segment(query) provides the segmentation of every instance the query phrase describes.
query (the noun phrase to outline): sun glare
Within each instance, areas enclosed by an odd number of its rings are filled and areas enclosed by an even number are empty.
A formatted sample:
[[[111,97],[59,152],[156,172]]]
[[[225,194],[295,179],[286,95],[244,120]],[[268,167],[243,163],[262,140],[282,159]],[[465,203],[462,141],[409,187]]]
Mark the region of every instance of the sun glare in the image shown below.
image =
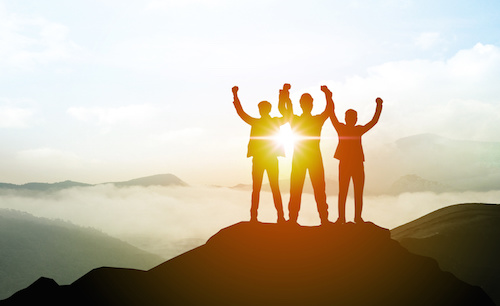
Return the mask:
[[[294,147],[295,139],[295,137],[289,124],[284,124],[286,125],[281,126],[279,135],[278,136],[278,141],[282,144],[284,145],[286,156],[288,157],[292,156]]]

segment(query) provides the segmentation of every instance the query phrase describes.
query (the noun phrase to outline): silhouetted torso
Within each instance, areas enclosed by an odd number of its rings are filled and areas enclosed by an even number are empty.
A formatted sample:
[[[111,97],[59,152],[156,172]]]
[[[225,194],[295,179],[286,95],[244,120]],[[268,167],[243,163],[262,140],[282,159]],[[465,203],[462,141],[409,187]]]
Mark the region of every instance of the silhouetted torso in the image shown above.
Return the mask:
[[[281,118],[266,117],[268,118],[261,118],[257,119],[252,123],[250,135],[250,140],[248,144],[248,150],[247,157],[268,158],[281,156],[285,156],[284,146],[276,141],[276,135],[278,135],[280,131],[280,125],[283,123]]]
[[[321,132],[325,119],[318,115],[314,116],[310,114],[304,114],[300,116],[293,116],[291,123],[291,127],[294,134],[297,138],[294,147],[294,159],[299,158],[314,161],[314,158],[311,158],[311,154],[321,154],[320,147],[320,138]]]
[[[365,160],[363,151],[362,146],[361,137],[367,130],[365,127],[360,125],[356,126],[348,126],[342,123],[337,126],[337,131],[339,138],[339,142],[336,150],[334,156],[334,158],[344,161],[361,162]]]

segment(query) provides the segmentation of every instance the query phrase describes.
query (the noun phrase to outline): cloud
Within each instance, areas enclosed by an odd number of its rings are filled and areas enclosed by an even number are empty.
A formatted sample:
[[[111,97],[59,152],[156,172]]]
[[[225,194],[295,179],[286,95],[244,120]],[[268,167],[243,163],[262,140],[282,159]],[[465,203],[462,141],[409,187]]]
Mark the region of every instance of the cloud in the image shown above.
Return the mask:
[[[392,135],[393,140],[405,136],[422,133],[433,133],[457,139],[467,139],[497,141],[500,128],[500,56],[500,48],[493,45],[476,44],[473,48],[459,51],[449,59],[439,61],[417,60],[390,62],[369,68],[366,76],[355,76],[346,78],[343,82],[327,82],[333,91],[337,114],[343,114],[348,107],[358,110],[359,123],[368,122],[374,112],[374,100],[378,95],[385,100],[383,113],[379,124],[373,133]]]
[[[424,32],[426,33],[421,33],[415,40],[415,45],[423,50],[427,50],[431,49],[437,45],[442,42],[441,36],[440,33],[436,32]]]
[[[194,143],[204,134],[204,130],[200,128],[194,127],[190,127],[182,129],[167,131],[163,133],[151,135],[149,138],[150,142],[157,144],[160,143],[171,143],[184,144],[186,145]]]
[[[43,168],[47,170],[59,168],[68,169],[74,170],[83,168],[83,165],[87,163],[83,158],[72,152],[60,150],[48,147],[41,147],[43,148],[30,149],[19,151],[17,154],[17,159],[21,162],[27,164],[31,164],[35,168]]]
[[[40,217],[66,220],[78,225],[96,228],[146,250],[170,257],[195,246],[193,242],[185,244],[184,249],[178,249],[186,239],[201,244],[224,227],[249,219],[250,192],[230,189],[199,186],[183,187],[142,187],[118,188],[112,185],[99,185],[93,187],[73,188],[51,193],[25,193],[18,191],[0,190],[0,208],[9,208],[24,211]],[[495,203],[500,196],[500,191],[474,192],[436,194],[427,192],[402,194],[398,196],[365,196],[364,218],[388,229],[411,221],[423,215],[445,206],[467,202]],[[320,222],[313,195],[304,193],[299,221],[303,225],[316,225]],[[258,218],[264,222],[276,222],[276,214],[270,192],[262,192]],[[336,197],[329,197],[330,209],[330,218],[333,222],[337,217]],[[353,216],[353,199],[348,197],[347,208],[347,216],[350,221]],[[289,194],[283,194],[285,204]]]
[[[154,106],[146,104],[137,104],[135,105],[131,105],[115,107],[72,107],[67,110],[67,113],[78,120],[87,123],[89,123],[108,128],[119,125],[138,126],[151,123],[152,121],[161,120],[161,113],[165,110]]]
[[[27,108],[7,106],[0,106],[0,128],[26,128],[31,126],[35,120],[35,110],[32,108]]]
[[[0,7],[0,65],[3,66],[26,69],[30,69],[34,66],[40,64],[77,58],[81,50],[79,46],[69,39],[69,28],[59,23],[50,21],[40,17],[20,15],[8,12],[5,8]]]
[[[227,0],[186,0],[182,1],[170,0],[153,0],[148,3],[145,10],[162,10],[174,8],[182,8],[192,6],[219,6],[228,3],[232,3]]]

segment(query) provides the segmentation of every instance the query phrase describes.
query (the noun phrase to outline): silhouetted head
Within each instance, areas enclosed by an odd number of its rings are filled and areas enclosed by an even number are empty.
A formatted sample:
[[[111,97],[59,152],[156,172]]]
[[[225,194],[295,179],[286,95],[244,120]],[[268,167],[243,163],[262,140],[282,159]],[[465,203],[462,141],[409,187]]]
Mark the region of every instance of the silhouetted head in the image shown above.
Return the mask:
[[[351,109],[350,109],[346,111],[345,115],[345,119],[346,125],[350,126],[354,126],[356,124],[357,120],[357,113],[355,110]]]
[[[313,99],[311,95],[307,93],[305,93],[301,96],[300,101],[300,105],[304,113],[309,113],[312,111],[313,105]]]
[[[271,110],[272,106],[268,101],[263,101],[258,104],[259,112],[261,116],[268,116]]]

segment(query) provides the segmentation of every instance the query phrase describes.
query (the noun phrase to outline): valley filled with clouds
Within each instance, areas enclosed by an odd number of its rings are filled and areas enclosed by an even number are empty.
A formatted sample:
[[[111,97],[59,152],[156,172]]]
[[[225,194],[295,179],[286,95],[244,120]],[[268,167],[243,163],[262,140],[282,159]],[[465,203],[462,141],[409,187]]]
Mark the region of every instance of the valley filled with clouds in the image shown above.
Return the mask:
[[[167,258],[173,257],[203,243],[221,229],[241,221],[249,221],[250,195],[248,191],[222,187],[191,186],[181,187],[118,187],[108,184],[88,187],[77,187],[50,192],[31,192],[8,190],[0,190],[0,207],[27,212],[35,216],[68,221],[76,225],[95,228],[145,250]],[[500,190],[481,192],[473,191],[437,194],[430,192],[404,193],[397,195],[373,195],[365,197],[364,218],[381,226],[391,229],[408,222],[442,207],[460,203],[497,203],[500,196]],[[312,194],[304,194],[299,223],[303,225],[319,225],[320,221]],[[270,192],[262,192],[258,219],[263,222],[276,222],[276,214]],[[337,214],[337,196],[328,196],[330,221],[335,221]],[[348,197],[347,212],[348,221],[353,219],[353,199]],[[285,205],[288,200],[288,194],[284,192],[283,197]]]

